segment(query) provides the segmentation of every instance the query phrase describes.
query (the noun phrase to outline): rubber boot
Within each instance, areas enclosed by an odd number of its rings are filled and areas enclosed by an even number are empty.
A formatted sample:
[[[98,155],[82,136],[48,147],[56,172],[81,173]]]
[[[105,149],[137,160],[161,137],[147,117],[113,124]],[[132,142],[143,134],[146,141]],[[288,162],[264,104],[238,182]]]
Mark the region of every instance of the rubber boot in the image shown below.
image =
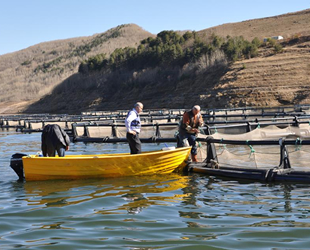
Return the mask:
[[[198,162],[197,157],[197,155],[193,154],[191,154],[192,163],[193,162]]]

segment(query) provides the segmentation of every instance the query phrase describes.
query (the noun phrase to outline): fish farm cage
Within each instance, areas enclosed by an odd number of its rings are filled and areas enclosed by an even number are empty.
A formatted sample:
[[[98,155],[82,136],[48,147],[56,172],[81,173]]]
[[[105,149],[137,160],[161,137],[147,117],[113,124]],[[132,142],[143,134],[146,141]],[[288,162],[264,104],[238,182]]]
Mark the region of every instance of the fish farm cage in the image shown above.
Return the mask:
[[[191,172],[232,179],[243,179],[268,182],[281,181],[310,182],[310,117],[308,104],[289,107],[263,108],[211,109],[207,110],[202,109],[201,113],[204,121],[204,126],[200,128],[201,133],[197,136],[198,157],[199,163],[190,162],[187,169]],[[50,114],[5,116],[0,117],[0,125],[1,129],[15,128],[17,132],[26,133],[41,132],[46,124],[56,123],[66,130],[73,142],[98,143],[119,143],[127,142],[124,120],[128,111],[109,112],[105,111],[98,111],[94,112],[84,112],[79,115],[48,115]],[[140,115],[142,124],[140,138],[142,143],[177,143],[178,137],[178,127],[185,109],[153,110],[145,111]]]

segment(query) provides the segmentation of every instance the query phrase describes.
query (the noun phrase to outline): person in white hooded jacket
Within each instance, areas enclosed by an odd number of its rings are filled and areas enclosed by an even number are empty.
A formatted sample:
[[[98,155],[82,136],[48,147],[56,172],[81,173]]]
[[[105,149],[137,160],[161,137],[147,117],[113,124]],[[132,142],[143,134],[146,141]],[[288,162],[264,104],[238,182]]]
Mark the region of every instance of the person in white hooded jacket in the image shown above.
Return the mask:
[[[138,102],[134,105],[133,109],[129,111],[125,120],[125,123],[127,131],[126,137],[129,144],[131,154],[137,154],[141,153],[141,142],[139,138],[139,134],[141,129],[141,122],[140,118],[139,113],[141,113],[143,109],[143,105],[141,102]]]

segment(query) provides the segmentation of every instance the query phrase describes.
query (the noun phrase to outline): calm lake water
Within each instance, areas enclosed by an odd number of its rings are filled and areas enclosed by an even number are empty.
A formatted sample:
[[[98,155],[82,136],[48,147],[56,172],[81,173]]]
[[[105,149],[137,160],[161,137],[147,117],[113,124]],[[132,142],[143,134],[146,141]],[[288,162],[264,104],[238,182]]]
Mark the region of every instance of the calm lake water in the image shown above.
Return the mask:
[[[310,249],[310,184],[272,184],[232,181],[195,174],[186,175],[174,174],[158,176],[115,178],[99,180],[18,182],[16,174],[9,167],[11,155],[15,153],[35,153],[40,150],[40,133],[25,134],[17,133],[13,130],[0,130],[0,145],[1,149],[0,168],[0,249],[128,249],[132,250],[161,249]],[[118,144],[72,143],[68,154],[125,152],[129,151],[127,144]],[[143,144],[142,150],[153,150],[163,148],[162,144]]]

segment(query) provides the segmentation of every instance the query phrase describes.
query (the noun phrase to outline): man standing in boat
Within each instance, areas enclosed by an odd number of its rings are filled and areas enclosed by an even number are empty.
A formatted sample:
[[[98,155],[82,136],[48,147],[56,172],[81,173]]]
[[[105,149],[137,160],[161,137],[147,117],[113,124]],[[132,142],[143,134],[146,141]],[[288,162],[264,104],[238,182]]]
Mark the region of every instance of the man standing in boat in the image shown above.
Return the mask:
[[[43,155],[44,156],[54,157],[56,150],[59,157],[64,157],[65,155],[65,151],[69,150],[70,139],[68,135],[59,125],[55,124],[49,124],[44,127],[41,138],[41,143],[42,141],[41,147]]]
[[[191,153],[191,157],[193,162],[197,162],[197,151],[196,140],[196,136],[199,132],[198,126],[199,127],[203,125],[203,121],[202,117],[200,113],[200,106],[196,105],[189,111],[186,111],[183,115],[182,119],[180,123],[179,130],[178,147],[184,147],[184,139],[187,139],[190,146],[192,146]]]
[[[126,137],[129,144],[131,154],[137,154],[141,153],[141,142],[139,138],[139,134],[141,129],[141,123],[139,113],[141,113],[143,109],[143,105],[141,102],[137,102],[132,110],[129,111],[125,120],[125,123],[127,131]]]

